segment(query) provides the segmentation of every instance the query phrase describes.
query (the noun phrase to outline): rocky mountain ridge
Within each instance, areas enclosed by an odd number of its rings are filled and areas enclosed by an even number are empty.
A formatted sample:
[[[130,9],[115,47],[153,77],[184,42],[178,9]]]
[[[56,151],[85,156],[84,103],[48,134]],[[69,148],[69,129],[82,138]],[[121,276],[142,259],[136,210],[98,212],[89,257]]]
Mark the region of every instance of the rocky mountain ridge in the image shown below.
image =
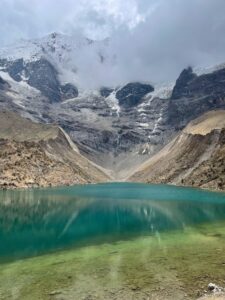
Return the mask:
[[[0,110],[5,109],[13,111],[36,122],[60,125],[78,146],[80,153],[104,168],[112,170],[113,176],[118,180],[125,178],[142,163],[146,161],[168,143],[193,119],[210,110],[225,108],[225,70],[223,66],[204,74],[195,74],[192,69],[188,68],[181,73],[177,81],[164,86],[158,86],[148,82],[132,82],[116,87],[103,86],[97,90],[89,89],[85,90],[79,87],[79,68],[76,68],[76,59],[69,69],[69,74],[67,68],[71,61],[71,55],[80,57],[82,52],[92,51],[94,57],[100,65],[106,63],[113,64],[115,58],[109,56],[107,50],[107,41],[96,42],[81,38],[77,40],[54,33],[44,38],[34,41],[26,41],[6,49],[0,49]]]

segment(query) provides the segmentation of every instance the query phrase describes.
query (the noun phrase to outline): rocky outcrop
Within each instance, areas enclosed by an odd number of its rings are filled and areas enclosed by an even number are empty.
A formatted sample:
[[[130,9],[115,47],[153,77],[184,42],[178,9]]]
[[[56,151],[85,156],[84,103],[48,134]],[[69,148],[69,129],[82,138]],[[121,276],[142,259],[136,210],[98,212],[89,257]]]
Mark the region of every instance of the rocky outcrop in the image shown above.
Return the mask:
[[[2,61],[3,70],[9,74],[12,79],[18,82],[25,81],[27,84],[41,92],[43,96],[47,98],[51,103],[59,102],[65,100],[78,97],[78,90],[73,84],[67,83],[61,86],[58,76],[58,72],[54,66],[48,60],[43,57],[37,60],[25,62],[23,58],[12,61]]]
[[[135,181],[153,183],[168,183],[180,185],[185,185],[218,190],[225,190],[225,111],[213,111],[206,114],[192,122],[171,142],[158,153],[140,167],[130,178],[130,180]]]
[[[176,82],[175,86],[173,90],[171,98],[174,99],[178,99],[184,97],[190,97],[194,95],[192,94],[191,96],[191,84],[197,77],[197,75],[193,73],[193,71],[191,67],[187,67],[189,68],[183,70],[180,75]]]
[[[225,69],[218,70],[208,74],[204,74],[200,76],[195,75],[190,67],[182,72],[176,83],[171,96],[170,103],[168,106],[168,124],[179,129],[180,129],[187,125],[188,122],[206,112],[213,109],[225,108]]]
[[[52,102],[58,102],[61,100],[60,85],[57,75],[58,75],[56,70],[50,62],[43,58],[42,59],[32,62],[27,63],[24,70],[25,76],[27,78],[27,83],[31,86],[37,89]]]
[[[22,73],[24,70],[24,62],[23,58],[22,58],[11,61],[5,61],[5,63],[3,63],[3,60],[1,65],[5,67],[5,69],[12,78],[16,81],[22,81]]]
[[[154,89],[151,85],[147,84],[143,84],[138,82],[134,83],[129,83],[117,91],[116,96],[116,97],[119,101],[119,105],[124,108],[129,108],[135,106],[136,106],[142,102],[144,96],[149,93],[154,91]]]
[[[89,183],[105,181],[109,180],[109,176],[99,167],[89,161],[79,153],[79,150],[62,129],[56,126],[37,124],[20,117],[16,113],[0,112],[0,188],[6,188],[23,187],[46,186],[68,185],[84,183]]]

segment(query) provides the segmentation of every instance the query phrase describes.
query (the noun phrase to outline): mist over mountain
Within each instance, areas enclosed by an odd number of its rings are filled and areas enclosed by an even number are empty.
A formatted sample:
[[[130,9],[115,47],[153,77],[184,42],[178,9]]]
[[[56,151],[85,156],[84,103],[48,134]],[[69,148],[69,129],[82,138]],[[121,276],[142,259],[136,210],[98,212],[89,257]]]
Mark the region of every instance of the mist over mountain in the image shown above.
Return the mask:
[[[225,61],[225,42],[223,37],[225,29],[225,19],[224,15],[225,7],[224,1],[200,0],[181,1],[175,0],[170,1],[162,0],[113,0],[109,1],[95,0],[88,1],[82,0],[75,1],[68,0],[56,3],[52,0],[47,2],[39,1],[29,1],[1,0],[4,8],[0,13],[2,24],[0,31],[0,45],[14,44],[18,38],[31,39],[41,38],[55,31],[72,37],[73,41],[82,39],[97,40],[101,44],[108,44],[104,49],[104,55],[98,60],[99,53],[90,51],[91,47],[87,47],[74,55],[73,60],[69,63],[79,70],[80,83],[87,88],[92,88],[102,86],[114,86],[133,81],[167,82],[174,81],[178,76],[181,70],[188,66],[203,68]]]

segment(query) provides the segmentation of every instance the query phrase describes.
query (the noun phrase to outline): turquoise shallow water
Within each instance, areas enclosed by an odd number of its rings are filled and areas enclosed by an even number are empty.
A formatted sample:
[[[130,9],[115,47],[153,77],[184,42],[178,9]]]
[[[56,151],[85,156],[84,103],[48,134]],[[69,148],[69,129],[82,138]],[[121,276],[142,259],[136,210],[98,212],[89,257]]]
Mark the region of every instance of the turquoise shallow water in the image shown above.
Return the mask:
[[[195,189],[161,185],[151,185],[127,183],[113,183],[106,184],[66,187],[43,189],[0,191],[0,256],[1,260],[33,256],[72,247],[101,244],[107,242],[112,243],[116,241],[132,239],[141,236],[160,234],[174,230],[183,231],[189,226],[195,226],[205,223],[214,223],[225,220],[225,193],[216,193]]]

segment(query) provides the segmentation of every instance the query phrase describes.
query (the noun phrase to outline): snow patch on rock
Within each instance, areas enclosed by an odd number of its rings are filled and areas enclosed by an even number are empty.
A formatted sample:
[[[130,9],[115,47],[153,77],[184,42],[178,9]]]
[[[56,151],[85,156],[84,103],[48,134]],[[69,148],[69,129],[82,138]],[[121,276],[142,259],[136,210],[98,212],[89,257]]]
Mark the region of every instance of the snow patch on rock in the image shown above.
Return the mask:
[[[120,108],[118,99],[116,97],[116,91],[112,92],[106,99],[106,101],[110,108],[114,111],[116,111],[116,112],[119,117],[120,112]]]

